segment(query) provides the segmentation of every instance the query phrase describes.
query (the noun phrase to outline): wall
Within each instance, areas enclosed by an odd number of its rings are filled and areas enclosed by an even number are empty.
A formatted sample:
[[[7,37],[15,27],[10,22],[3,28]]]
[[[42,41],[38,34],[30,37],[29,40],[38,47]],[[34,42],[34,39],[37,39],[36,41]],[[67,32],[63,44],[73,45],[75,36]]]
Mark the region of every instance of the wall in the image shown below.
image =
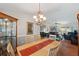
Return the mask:
[[[33,17],[27,17],[29,16],[25,17],[19,17],[19,19],[17,23],[18,27],[17,30],[18,28],[18,42],[17,40],[18,44],[18,45],[22,45],[26,43],[27,40],[28,42],[28,39],[26,39],[27,31],[27,22],[32,22],[33,24],[33,34],[39,34],[40,32],[39,33],[40,29],[39,26],[38,26],[35,24],[33,19],[31,18]]]
[[[33,21],[31,19],[25,18],[20,18],[18,21],[18,36],[26,36],[27,34],[27,22],[32,22],[33,23],[33,29],[33,34],[39,34],[39,26],[35,25],[35,22],[34,24]]]
[[[67,26],[70,25],[68,26],[73,27],[73,30],[78,29],[78,25],[76,13],[78,13],[79,11],[79,9],[77,5],[76,6],[73,4],[66,4],[68,5],[61,4],[65,6],[60,6],[58,10],[57,8],[57,12],[55,9],[55,12],[52,13],[52,11],[50,11],[51,13],[47,15],[46,15],[48,20],[50,21],[48,21],[50,25],[51,26],[55,25],[52,23],[59,22],[63,22],[61,23],[67,22],[69,23],[65,25]],[[71,7],[71,5],[72,5],[72,6]],[[49,15],[50,15],[50,16],[49,17]]]

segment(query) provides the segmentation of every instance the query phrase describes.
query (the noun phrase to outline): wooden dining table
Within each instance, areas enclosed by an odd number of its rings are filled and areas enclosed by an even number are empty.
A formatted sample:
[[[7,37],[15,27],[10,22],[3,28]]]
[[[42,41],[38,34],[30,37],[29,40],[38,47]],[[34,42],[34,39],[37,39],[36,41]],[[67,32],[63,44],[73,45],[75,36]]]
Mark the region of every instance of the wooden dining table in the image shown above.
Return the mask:
[[[54,48],[58,46],[60,43],[59,41],[54,40],[54,41],[45,46],[34,52],[29,55],[30,56],[48,56],[49,54],[49,52],[50,48]],[[18,46],[17,49],[18,55],[21,56],[28,56],[26,55],[22,55],[22,53],[27,53],[27,51],[25,51],[21,53],[22,50],[28,49],[28,48],[38,44],[44,42],[48,40],[50,41],[50,39],[43,39],[41,40],[35,41],[27,44],[21,45],[23,46]]]

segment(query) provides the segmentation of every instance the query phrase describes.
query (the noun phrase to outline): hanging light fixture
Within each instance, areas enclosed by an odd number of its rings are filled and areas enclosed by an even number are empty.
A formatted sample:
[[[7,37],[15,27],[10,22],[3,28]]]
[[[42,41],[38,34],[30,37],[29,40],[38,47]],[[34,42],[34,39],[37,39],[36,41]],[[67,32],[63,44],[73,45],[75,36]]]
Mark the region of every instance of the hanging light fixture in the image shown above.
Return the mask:
[[[33,17],[35,20],[36,24],[40,25],[41,24],[45,21],[46,21],[46,17],[45,17],[40,9],[40,2],[39,5],[39,9],[36,16],[33,16]]]

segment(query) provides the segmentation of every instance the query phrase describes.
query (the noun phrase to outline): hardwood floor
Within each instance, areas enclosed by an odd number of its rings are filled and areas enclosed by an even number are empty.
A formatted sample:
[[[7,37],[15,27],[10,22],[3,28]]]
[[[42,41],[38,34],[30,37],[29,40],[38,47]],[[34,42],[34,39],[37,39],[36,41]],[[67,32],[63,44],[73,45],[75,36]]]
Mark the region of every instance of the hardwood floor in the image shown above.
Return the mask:
[[[57,56],[78,56],[78,46],[74,45],[73,46],[69,40],[63,40],[61,43],[63,44],[61,45],[59,50]],[[18,54],[15,55],[18,56]]]
[[[78,56],[78,46],[74,45],[73,46],[69,40],[64,40],[63,39],[62,44],[58,52],[58,56]]]

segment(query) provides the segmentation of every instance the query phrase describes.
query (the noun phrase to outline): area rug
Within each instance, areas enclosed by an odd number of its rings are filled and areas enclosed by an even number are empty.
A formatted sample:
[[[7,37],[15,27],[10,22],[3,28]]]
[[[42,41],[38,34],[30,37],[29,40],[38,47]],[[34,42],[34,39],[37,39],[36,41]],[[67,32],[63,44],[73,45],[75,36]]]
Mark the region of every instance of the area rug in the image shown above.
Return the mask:
[[[53,42],[55,40],[47,40],[45,41],[44,41],[35,45],[32,46],[24,49],[20,51],[21,56],[28,56],[41,49]]]

